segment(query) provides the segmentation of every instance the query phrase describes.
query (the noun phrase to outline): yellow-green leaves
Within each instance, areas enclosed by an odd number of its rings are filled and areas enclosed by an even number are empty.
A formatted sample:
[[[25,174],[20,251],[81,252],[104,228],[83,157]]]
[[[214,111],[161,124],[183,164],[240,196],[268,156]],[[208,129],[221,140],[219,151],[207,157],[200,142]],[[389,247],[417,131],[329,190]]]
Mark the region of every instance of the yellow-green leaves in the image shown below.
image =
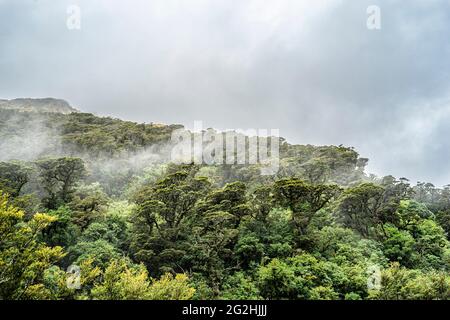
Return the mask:
[[[174,278],[172,274],[167,273],[158,280],[153,280],[148,292],[148,298],[154,300],[188,300],[192,298],[195,292],[194,288],[190,287],[188,277],[184,274],[177,274]]]
[[[55,218],[45,214],[35,214],[30,221],[23,221],[24,213],[8,204],[8,197],[0,192],[0,299],[31,299],[36,298],[41,299],[48,296],[48,295],[42,283],[44,271],[50,267],[64,256],[63,251],[61,247],[49,247],[38,240],[39,233],[50,224],[56,220]]]
[[[114,260],[105,270],[102,276],[102,281],[96,284],[92,290],[91,293],[93,299],[108,300],[186,300],[192,298],[196,290],[190,286],[188,277],[183,274],[178,274],[174,276],[171,274],[165,274],[159,280],[149,279],[147,269],[142,265],[130,265],[124,260]]]

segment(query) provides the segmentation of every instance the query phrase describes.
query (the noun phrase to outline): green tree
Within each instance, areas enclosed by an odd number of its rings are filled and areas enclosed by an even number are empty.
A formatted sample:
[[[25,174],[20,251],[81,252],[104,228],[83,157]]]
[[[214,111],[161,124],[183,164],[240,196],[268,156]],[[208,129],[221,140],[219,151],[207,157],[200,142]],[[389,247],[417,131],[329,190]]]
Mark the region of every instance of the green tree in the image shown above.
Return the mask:
[[[445,273],[435,271],[426,273],[418,270],[413,270],[401,267],[399,263],[393,263],[389,268],[382,270],[381,277],[381,288],[378,290],[373,290],[370,294],[370,298],[374,299],[389,300],[448,300],[450,297],[450,277]]]
[[[385,199],[384,195],[385,189],[381,186],[370,183],[364,183],[355,187],[345,190],[339,202],[338,211],[339,219],[345,226],[357,231],[364,237],[374,236],[379,237],[378,233],[380,228],[382,229],[388,215],[385,209]]]
[[[383,242],[383,251],[385,255],[390,261],[394,261],[398,262],[402,265],[412,267],[417,257],[414,248],[415,241],[412,235],[408,231],[404,230],[399,230],[396,226],[386,224],[384,228],[386,233],[386,237]]]
[[[32,171],[32,168],[22,162],[16,161],[10,162],[0,162],[0,188],[9,193],[11,197],[15,198],[19,196],[21,191],[25,184],[29,181],[29,177]]]
[[[238,257],[234,254],[235,248],[239,238],[239,227],[241,222],[249,217],[250,213],[250,209],[246,192],[246,187],[243,183],[238,182],[228,184],[222,188],[216,190],[212,190],[196,207],[195,214],[192,218],[192,227],[188,237],[188,255],[183,259],[187,266],[195,272],[201,272],[208,280],[215,294],[220,294],[220,283],[222,279],[228,275],[231,270],[238,268],[239,264]]]
[[[143,265],[128,266],[126,262],[122,260],[112,260],[106,268],[102,275],[102,281],[94,286],[91,291],[91,296],[93,299],[104,300],[140,300],[148,298],[149,284],[148,275],[147,271]]]
[[[48,215],[36,213],[30,221],[24,221],[24,213],[8,204],[8,197],[0,191],[0,299],[30,299],[35,298],[40,299],[46,297],[47,291],[43,283],[43,275],[45,270],[49,268],[64,256],[63,251],[61,247],[49,247],[44,243],[39,241],[39,236],[44,229],[56,220],[54,217]]]
[[[133,227],[130,247],[134,257],[139,262],[143,262],[151,271],[152,275],[159,275],[165,272],[179,271],[183,273],[184,269],[180,263],[186,254],[186,239],[192,231],[190,224],[195,214],[195,207],[199,200],[205,197],[211,184],[204,178],[195,178],[195,172],[191,171],[192,167],[183,168],[179,171],[170,173],[163,179],[152,185],[144,187],[135,197],[136,207],[132,217]]]
[[[275,201],[282,206],[288,208],[292,211],[292,221],[294,225],[300,241],[301,243],[303,237],[306,233],[307,229],[316,213],[332,201],[340,193],[340,188],[336,185],[312,185],[297,179],[284,179],[276,182],[274,186],[274,193]]]
[[[100,268],[104,268],[108,265],[110,261],[114,259],[118,259],[122,255],[119,249],[109,242],[105,240],[101,239],[92,242],[90,241],[83,241],[83,239],[75,244],[75,245],[68,248],[68,253],[67,257],[70,262],[74,262],[78,264],[82,261],[88,259],[92,259],[94,266],[99,266]]]
[[[412,228],[416,227],[419,222],[423,219],[434,218],[434,214],[423,204],[417,202],[413,200],[401,200],[398,208],[396,212],[397,217],[398,220],[396,224],[399,228],[412,230]]]
[[[104,218],[109,200],[108,196],[104,192],[99,183],[94,183],[89,185],[80,185],[72,192],[71,200],[67,205],[71,210],[73,214],[72,217],[72,221],[84,230],[90,223],[96,220]]]
[[[63,157],[65,158],[60,158],[52,159],[54,158],[40,160],[36,162],[39,172],[42,185],[47,194],[45,201],[46,206],[50,209],[56,209],[59,204],[70,202],[75,185],[86,175],[86,171],[84,163],[82,159],[77,158]]]
[[[189,279],[186,274],[177,274],[174,276],[169,273],[165,273],[161,278],[157,280],[153,279],[151,284],[149,290],[148,298],[152,300],[188,300],[192,298],[195,294],[195,290],[189,283]]]
[[[237,272],[227,278],[224,282],[221,290],[220,299],[231,300],[257,300],[261,299],[258,288],[255,281],[251,278],[242,272]]]
[[[102,280],[93,287],[90,294],[92,299],[107,300],[187,300],[192,298],[196,290],[190,286],[188,277],[184,274],[178,274],[174,276],[168,273],[163,275],[160,279],[150,279],[144,265],[131,265],[123,260],[112,260],[103,273],[101,277]]]
[[[450,248],[449,242],[442,227],[432,220],[426,219],[419,223],[413,233],[415,238],[414,250],[420,260],[419,267],[424,268],[445,269],[450,271],[450,266],[449,261],[445,261],[445,254]]]
[[[262,296],[267,299],[293,299],[297,298],[299,294],[303,296],[307,293],[303,292],[298,292],[297,278],[293,269],[286,263],[275,258],[269,262],[266,266],[261,267],[258,272],[258,286]]]

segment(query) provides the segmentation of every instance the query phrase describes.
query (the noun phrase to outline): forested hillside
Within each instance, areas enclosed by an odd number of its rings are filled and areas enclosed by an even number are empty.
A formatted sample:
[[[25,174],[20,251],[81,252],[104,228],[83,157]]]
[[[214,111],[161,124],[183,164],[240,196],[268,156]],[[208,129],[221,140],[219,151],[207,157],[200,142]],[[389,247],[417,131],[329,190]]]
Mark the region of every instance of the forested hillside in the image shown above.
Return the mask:
[[[68,114],[79,111],[71,106],[70,106],[68,102],[64,100],[51,98],[38,99],[22,98],[10,100],[0,99],[0,109],[7,110],[15,110],[25,112],[36,112],[59,113]]]
[[[365,173],[366,161],[353,148],[341,146],[292,145],[280,138],[280,169],[275,176],[262,176],[258,165],[177,165],[169,162],[171,133],[181,125],[141,124],[77,112],[69,114],[0,109],[0,299],[369,299],[450,299],[450,187],[439,189],[429,183],[412,184],[405,178],[388,176],[378,177]]]

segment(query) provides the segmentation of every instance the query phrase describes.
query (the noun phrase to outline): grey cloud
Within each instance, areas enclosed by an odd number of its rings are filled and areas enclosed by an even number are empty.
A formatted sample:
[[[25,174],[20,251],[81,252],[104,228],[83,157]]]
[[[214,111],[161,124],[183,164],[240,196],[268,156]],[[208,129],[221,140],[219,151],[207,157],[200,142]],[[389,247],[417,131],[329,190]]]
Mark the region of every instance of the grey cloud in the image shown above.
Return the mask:
[[[152,1],[74,0],[69,1],[31,0],[0,0],[0,97],[51,96],[65,99],[85,111],[145,122],[181,123],[190,126],[194,120],[203,120],[206,126],[222,128],[279,128],[282,135],[292,142],[303,143],[352,145],[371,160],[369,170],[379,174],[390,174],[442,184],[450,183],[450,168],[448,164],[450,145],[446,136],[450,111],[450,42],[450,1],[442,0],[418,1],[385,0],[259,1],[156,0]],[[69,32],[66,27],[66,6],[77,3],[82,9],[82,30]],[[373,4],[380,5],[382,16],[382,31],[369,31],[366,27],[366,8]]]

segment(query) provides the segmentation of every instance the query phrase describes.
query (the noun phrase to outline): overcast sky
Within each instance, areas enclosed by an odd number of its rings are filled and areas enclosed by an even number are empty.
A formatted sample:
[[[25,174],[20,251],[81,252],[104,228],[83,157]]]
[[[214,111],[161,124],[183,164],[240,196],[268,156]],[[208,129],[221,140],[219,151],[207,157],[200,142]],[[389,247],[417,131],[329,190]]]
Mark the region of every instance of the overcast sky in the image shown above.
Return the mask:
[[[312,144],[342,144],[355,147],[362,156],[370,158],[368,171],[381,175],[391,174],[417,181],[430,181],[438,185],[450,183],[450,0],[182,0],[0,0],[0,98],[31,97],[53,97],[65,99],[83,111],[142,122],[180,123],[192,128],[194,120],[202,120],[205,127],[228,128],[280,128],[280,134],[293,143]],[[381,30],[369,30],[366,26],[368,5],[378,5],[381,10]],[[81,30],[69,30],[66,25],[68,5],[78,5],[81,10]]]

